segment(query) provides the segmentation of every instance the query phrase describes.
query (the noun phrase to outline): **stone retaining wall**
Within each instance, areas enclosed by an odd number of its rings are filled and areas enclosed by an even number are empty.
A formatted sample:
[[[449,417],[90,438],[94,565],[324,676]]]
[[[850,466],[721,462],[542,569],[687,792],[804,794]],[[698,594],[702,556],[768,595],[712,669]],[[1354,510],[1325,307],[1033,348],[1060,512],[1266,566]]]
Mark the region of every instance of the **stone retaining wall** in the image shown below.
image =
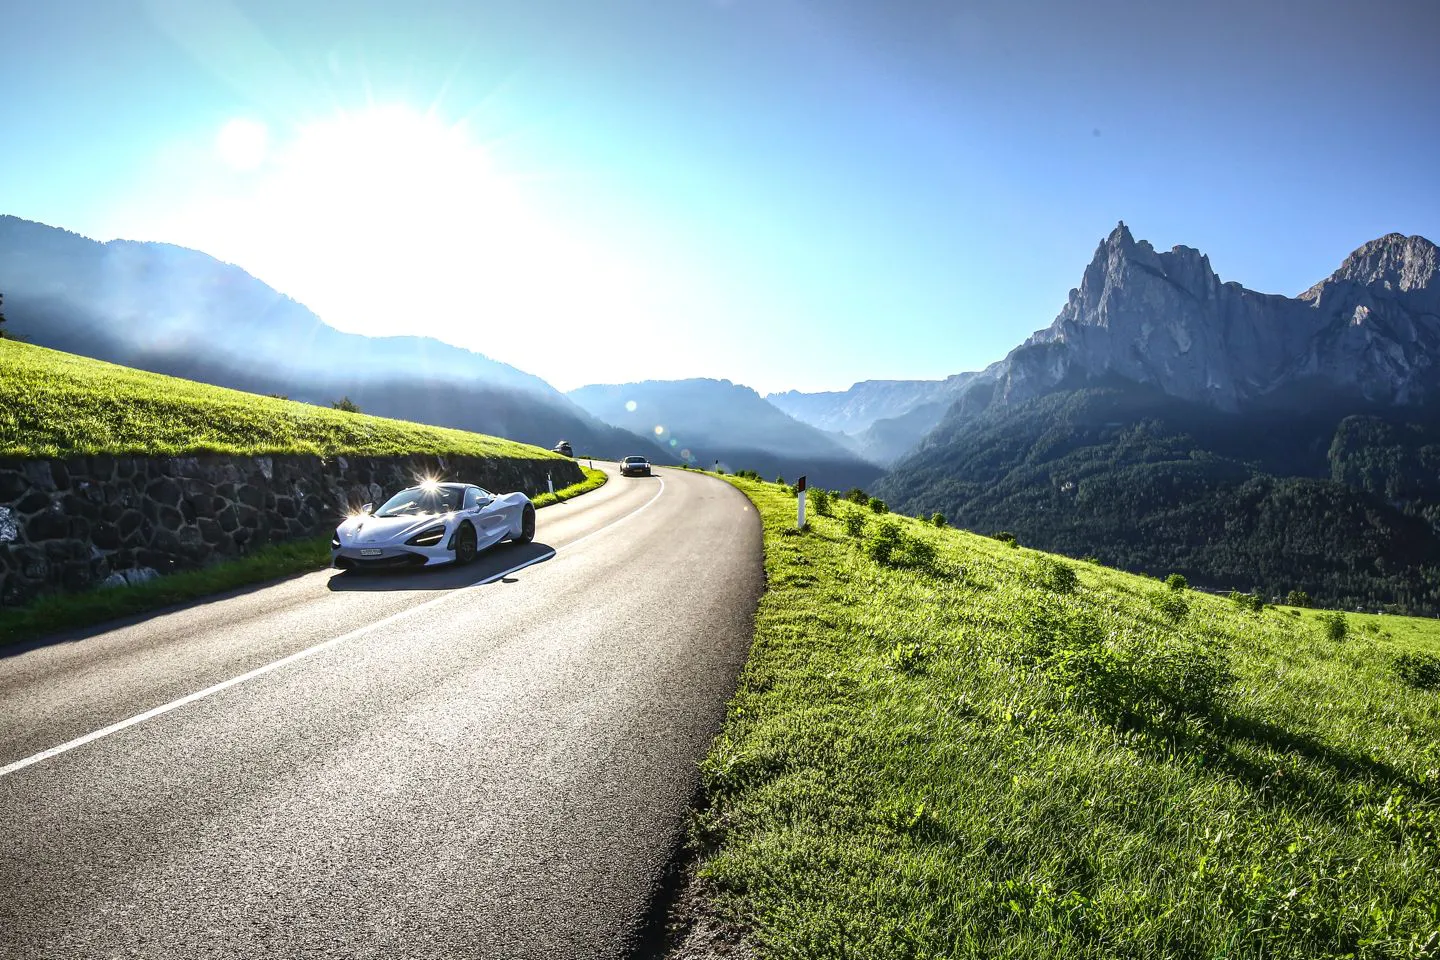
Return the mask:
[[[57,460],[0,459],[0,607],[23,604],[42,594],[82,590],[97,585],[123,585],[241,555],[268,544],[332,531],[340,516],[366,502],[378,503],[424,476],[473,482],[497,492],[522,491],[533,495],[545,490],[548,472],[557,489],[583,480],[583,473],[573,460],[512,460],[424,456],[400,457],[206,456],[178,458],[86,457]]]

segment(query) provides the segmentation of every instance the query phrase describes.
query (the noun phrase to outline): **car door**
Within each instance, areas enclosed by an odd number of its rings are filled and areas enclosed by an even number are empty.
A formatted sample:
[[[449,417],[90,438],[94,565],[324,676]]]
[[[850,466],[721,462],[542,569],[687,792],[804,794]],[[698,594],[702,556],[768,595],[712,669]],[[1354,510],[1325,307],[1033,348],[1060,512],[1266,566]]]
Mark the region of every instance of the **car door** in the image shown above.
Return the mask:
[[[494,497],[477,487],[469,487],[466,492],[466,503],[474,512],[480,549],[490,546],[502,539],[508,531],[509,524],[504,512],[496,505]]]

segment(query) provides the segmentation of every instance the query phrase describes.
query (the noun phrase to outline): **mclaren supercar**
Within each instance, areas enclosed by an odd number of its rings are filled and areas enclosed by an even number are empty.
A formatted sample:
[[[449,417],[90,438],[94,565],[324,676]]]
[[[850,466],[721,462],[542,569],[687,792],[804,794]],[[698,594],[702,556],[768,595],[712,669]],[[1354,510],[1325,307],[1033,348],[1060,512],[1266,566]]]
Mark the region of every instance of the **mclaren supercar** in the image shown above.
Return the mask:
[[[481,551],[506,539],[525,544],[535,536],[535,509],[525,493],[494,494],[472,484],[427,482],[401,491],[375,510],[370,503],[340,524],[331,541],[333,566],[342,569],[371,569],[469,563]]]

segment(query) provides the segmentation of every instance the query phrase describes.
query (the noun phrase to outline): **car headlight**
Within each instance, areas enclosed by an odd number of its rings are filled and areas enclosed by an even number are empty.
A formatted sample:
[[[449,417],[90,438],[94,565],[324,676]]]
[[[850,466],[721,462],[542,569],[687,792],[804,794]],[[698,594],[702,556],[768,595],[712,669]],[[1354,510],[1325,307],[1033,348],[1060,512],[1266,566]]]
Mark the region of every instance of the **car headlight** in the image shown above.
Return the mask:
[[[443,524],[425,530],[406,541],[407,545],[426,547],[435,546],[443,540],[446,532]]]
[[[330,543],[331,549],[340,549],[341,545],[339,537],[339,531],[337,530],[332,536]]]

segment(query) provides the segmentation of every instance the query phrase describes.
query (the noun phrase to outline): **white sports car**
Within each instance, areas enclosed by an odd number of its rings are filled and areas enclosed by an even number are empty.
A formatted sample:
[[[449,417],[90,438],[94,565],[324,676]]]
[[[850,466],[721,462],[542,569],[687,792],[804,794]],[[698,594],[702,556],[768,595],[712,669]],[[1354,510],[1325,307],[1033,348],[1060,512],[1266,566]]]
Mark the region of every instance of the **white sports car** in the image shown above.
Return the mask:
[[[340,524],[331,541],[333,565],[340,569],[374,569],[472,562],[480,551],[507,539],[528,544],[535,536],[535,510],[525,493],[494,494],[472,484],[428,482],[401,491],[375,510],[370,503]]]

